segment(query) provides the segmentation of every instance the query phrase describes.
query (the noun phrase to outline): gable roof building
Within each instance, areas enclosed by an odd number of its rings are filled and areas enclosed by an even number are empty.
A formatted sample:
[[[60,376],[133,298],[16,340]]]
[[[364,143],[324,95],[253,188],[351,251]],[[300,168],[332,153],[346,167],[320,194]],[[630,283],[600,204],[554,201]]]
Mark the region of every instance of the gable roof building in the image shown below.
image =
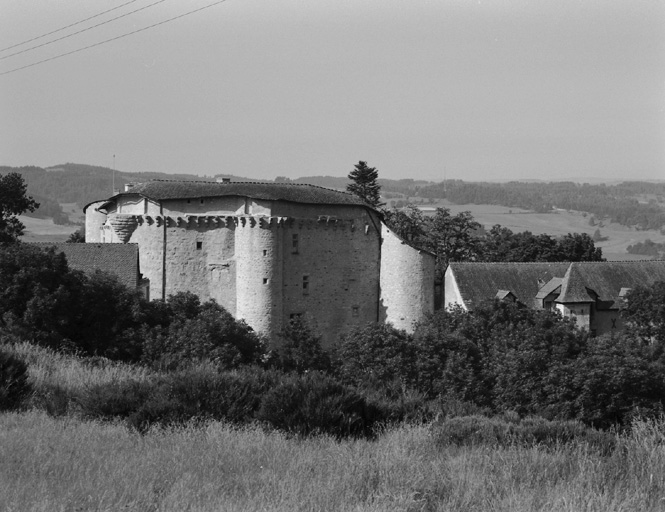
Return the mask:
[[[444,303],[446,307],[457,305],[469,310],[484,300],[511,296],[530,307],[540,309],[558,309],[563,315],[576,318],[578,325],[598,335],[621,327],[620,308],[626,294],[630,289],[640,286],[649,286],[658,281],[665,281],[665,260],[644,261],[551,263],[450,263],[444,278]]]
[[[57,252],[63,252],[71,269],[79,270],[90,275],[98,270],[116,275],[121,283],[131,289],[136,288],[141,284],[141,277],[139,265],[139,249],[137,244],[97,244],[50,242],[41,242],[32,244],[45,248],[54,246]]]

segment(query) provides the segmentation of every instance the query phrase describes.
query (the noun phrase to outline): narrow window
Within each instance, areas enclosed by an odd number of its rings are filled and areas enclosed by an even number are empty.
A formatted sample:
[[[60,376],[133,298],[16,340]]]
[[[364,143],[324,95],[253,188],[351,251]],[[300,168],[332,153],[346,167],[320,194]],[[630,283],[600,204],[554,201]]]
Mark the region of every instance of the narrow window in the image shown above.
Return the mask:
[[[299,235],[297,234],[293,234],[292,237],[292,253],[298,253],[299,251]]]
[[[191,199],[187,199],[187,204],[191,204]]]
[[[268,278],[263,278],[263,284],[268,284]]]
[[[263,256],[267,256],[267,250],[264,249],[263,252]]]
[[[309,286],[310,282],[309,279],[309,275],[303,275],[302,280],[302,285],[303,295],[305,295],[309,294]]]
[[[196,248],[197,250],[201,250],[202,248],[202,243],[201,241],[197,241],[196,244]]]
[[[355,317],[359,317],[359,306],[356,305],[352,307],[352,316]]]

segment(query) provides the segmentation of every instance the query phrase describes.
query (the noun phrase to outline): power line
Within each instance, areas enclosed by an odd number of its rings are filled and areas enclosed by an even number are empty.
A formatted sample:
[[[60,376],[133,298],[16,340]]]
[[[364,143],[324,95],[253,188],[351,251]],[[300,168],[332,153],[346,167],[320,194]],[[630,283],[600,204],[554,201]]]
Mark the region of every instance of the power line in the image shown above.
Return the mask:
[[[162,21],[127,33],[80,48],[39,61],[33,63],[0,73],[0,76],[12,73],[47,62],[92,48],[110,42],[156,27],[175,20],[203,10],[225,2],[227,0],[219,0],[217,1],[202,7]]]
[[[130,0],[130,1],[113,8],[107,10],[92,16],[60,28],[47,33],[41,35],[4,48],[0,49],[0,53],[1,52],[17,47],[53,34],[72,27],[90,20],[113,11],[130,4],[134,3],[139,0]]]
[[[162,3],[167,0],[159,0],[155,2],[140,8],[99,23],[64,36],[21,50],[11,54],[0,57],[0,60],[3,60],[33,50],[82,33],[125,17],[153,6]]]

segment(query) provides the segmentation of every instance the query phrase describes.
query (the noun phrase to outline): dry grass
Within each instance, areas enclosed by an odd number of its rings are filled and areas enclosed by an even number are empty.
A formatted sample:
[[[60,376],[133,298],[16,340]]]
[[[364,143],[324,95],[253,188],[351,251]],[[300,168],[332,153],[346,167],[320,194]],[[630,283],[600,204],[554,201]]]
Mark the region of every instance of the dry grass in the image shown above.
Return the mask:
[[[665,422],[638,422],[631,436],[623,439],[614,455],[603,457],[580,446],[564,447],[550,451],[538,448],[434,448],[427,426],[404,426],[387,431],[374,442],[362,440],[338,442],[327,438],[297,440],[251,428],[237,429],[215,422],[201,428],[154,430],[143,436],[118,425],[51,418],[40,412],[3,414],[0,418],[0,511],[109,510],[201,511],[216,510],[251,511],[424,511],[447,510],[474,511],[503,510],[507,511],[658,510],[665,509]]]
[[[4,349],[17,356],[28,364],[29,380],[36,389],[49,389],[57,386],[67,391],[72,391],[85,388],[92,385],[131,380],[141,381],[146,379],[153,373],[149,370],[139,366],[133,366],[100,358],[80,358],[69,355],[64,355],[54,351],[25,342],[14,345],[6,345]]]

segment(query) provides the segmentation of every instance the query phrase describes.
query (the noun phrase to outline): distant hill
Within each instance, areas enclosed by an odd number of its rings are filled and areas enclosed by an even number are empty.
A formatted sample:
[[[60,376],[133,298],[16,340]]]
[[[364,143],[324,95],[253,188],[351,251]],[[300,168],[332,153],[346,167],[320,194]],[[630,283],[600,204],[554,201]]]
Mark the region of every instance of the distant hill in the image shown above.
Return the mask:
[[[392,180],[380,178],[383,200],[395,199],[404,203],[418,197],[430,201],[444,199],[455,204],[482,204],[506,206],[544,213],[559,209],[586,212],[595,217],[589,219],[590,225],[607,221],[644,229],[665,229],[665,182],[625,182],[611,185],[567,182],[518,181],[501,183],[477,182],[465,182],[461,180],[449,180],[438,183],[424,180],[408,179]],[[31,216],[41,218],[51,218],[58,224],[68,223],[68,217],[59,205],[76,203],[80,208],[93,201],[110,197],[116,191],[123,190],[126,183],[147,181],[155,179],[196,181],[197,180],[214,181],[221,178],[230,178],[235,181],[265,181],[225,174],[202,176],[187,174],[171,174],[155,172],[131,173],[98,166],[70,163],[43,168],[33,166],[17,167],[0,166],[0,174],[15,172],[22,174],[28,186],[28,193],[43,205]],[[344,191],[349,181],[347,177],[322,176],[307,176],[293,179],[277,176],[275,182],[305,183]]]

